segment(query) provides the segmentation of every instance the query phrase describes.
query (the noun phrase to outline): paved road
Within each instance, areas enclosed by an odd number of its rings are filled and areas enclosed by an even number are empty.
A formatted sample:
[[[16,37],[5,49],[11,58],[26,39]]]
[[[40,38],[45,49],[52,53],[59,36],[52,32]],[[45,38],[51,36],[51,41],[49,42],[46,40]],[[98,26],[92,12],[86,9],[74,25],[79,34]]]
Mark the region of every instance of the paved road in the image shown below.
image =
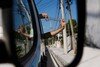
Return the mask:
[[[100,67],[100,49],[92,48],[88,47],[84,47],[83,57],[82,57],[81,61],[77,67]]]

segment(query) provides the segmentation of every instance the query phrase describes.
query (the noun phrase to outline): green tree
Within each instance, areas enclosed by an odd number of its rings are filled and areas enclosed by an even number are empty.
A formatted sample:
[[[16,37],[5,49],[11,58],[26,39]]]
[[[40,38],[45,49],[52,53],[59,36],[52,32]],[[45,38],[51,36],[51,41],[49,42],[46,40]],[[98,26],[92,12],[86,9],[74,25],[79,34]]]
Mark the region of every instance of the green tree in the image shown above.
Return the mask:
[[[72,19],[72,24],[74,29],[74,33],[77,33],[78,31],[78,24],[75,19]],[[71,35],[71,30],[70,23],[70,19],[69,19],[67,24],[66,27],[66,28],[68,35]]]

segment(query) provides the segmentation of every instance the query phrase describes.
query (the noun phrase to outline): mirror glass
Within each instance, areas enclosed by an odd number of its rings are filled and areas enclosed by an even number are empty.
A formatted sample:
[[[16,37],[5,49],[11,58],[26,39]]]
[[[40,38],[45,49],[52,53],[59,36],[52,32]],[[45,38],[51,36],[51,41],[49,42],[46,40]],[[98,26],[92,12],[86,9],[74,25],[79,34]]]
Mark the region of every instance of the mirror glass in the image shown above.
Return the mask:
[[[27,1],[28,0],[14,0],[13,3],[14,1],[13,6],[13,16],[14,28],[14,32],[15,38],[16,48],[17,54],[19,58],[24,57],[30,50],[33,45],[33,38],[34,34],[33,29],[34,31],[32,24],[31,18],[30,14],[31,16],[30,12],[29,5]]]
[[[48,33],[49,31],[50,33],[58,30],[59,28],[60,30],[61,23],[61,19],[65,19],[64,20],[66,24],[66,27],[58,33],[52,36],[45,39],[42,39],[42,43],[41,47],[45,47],[44,46],[47,48],[45,50],[49,50],[47,51],[46,52],[45,54],[44,52],[45,55],[49,53],[47,52],[49,51],[50,55],[55,57],[52,58],[56,58],[59,62],[60,60],[61,64],[65,66],[72,62],[72,61],[77,53],[77,39],[78,27],[77,12],[76,0],[35,0],[35,2],[39,15],[41,15],[45,17],[43,18],[44,17],[40,18],[41,20],[40,24],[41,24],[42,29],[41,33],[44,34]],[[41,48],[43,49],[45,48]],[[52,67],[54,67],[53,65]],[[48,59],[48,56],[47,57]]]

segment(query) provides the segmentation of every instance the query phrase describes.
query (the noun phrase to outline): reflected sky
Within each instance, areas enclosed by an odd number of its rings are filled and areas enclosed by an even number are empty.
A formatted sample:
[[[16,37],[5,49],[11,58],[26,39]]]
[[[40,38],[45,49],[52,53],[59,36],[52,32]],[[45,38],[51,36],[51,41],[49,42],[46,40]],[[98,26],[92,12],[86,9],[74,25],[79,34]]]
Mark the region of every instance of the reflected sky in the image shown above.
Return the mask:
[[[19,25],[22,25],[24,24],[27,25],[27,23],[29,23],[29,20],[27,18],[26,14],[24,10],[21,10],[21,8],[19,8],[19,3],[18,3],[18,0],[15,0],[13,1],[13,22],[14,22],[14,25],[15,27],[13,28],[18,29]],[[24,5],[27,10],[30,13],[30,11],[29,11],[29,6],[28,6],[28,3],[27,0],[22,0],[24,4]],[[20,11],[22,11],[20,12]],[[22,12],[22,13],[21,13]]]
[[[35,0],[36,6],[37,4],[37,8],[39,12],[39,13],[43,13],[44,12],[48,14],[49,18],[59,19],[60,21],[61,17],[61,12],[60,7],[60,3],[58,1],[60,0]],[[58,28],[60,24],[58,21],[48,20],[49,21],[42,20],[42,24],[43,26],[44,32],[46,32],[54,30]],[[77,11],[76,0],[72,0],[71,11],[72,9],[72,14],[73,20],[74,18],[77,22]],[[68,20],[70,17],[69,18],[69,13],[66,8],[66,5],[65,0],[64,1],[64,3],[65,7],[64,5],[65,11],[65,20],[68,21]],[[59,12],[59,16],[58,14]]]

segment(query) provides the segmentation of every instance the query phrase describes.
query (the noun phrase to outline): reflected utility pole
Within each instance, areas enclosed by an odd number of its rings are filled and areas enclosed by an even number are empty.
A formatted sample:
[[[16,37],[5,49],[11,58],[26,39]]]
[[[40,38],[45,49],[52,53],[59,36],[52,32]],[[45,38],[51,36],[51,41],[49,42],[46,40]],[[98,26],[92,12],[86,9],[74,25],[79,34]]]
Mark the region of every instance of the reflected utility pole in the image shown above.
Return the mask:
[[[72,20],[71,8],[70,5],[72,4],[71,0],[67,0],[67,10],[69,11],[70,19],[70,23],[72,36],[72,48],[74,51],[75,54],[77,48],[76,47],[77,44],[76,41],[74,33],[74,30]]]
[[[64,48],[63,46],[64,50],[64,53],[67,54],[67,36],[66,29],[66,25],[63,31],[63,42]],[[61,8],[62,19],[65,19],[65,17],[64,14],[65,16],[64,11],[64,4],[63,0],[60,0],[60,4]]]

